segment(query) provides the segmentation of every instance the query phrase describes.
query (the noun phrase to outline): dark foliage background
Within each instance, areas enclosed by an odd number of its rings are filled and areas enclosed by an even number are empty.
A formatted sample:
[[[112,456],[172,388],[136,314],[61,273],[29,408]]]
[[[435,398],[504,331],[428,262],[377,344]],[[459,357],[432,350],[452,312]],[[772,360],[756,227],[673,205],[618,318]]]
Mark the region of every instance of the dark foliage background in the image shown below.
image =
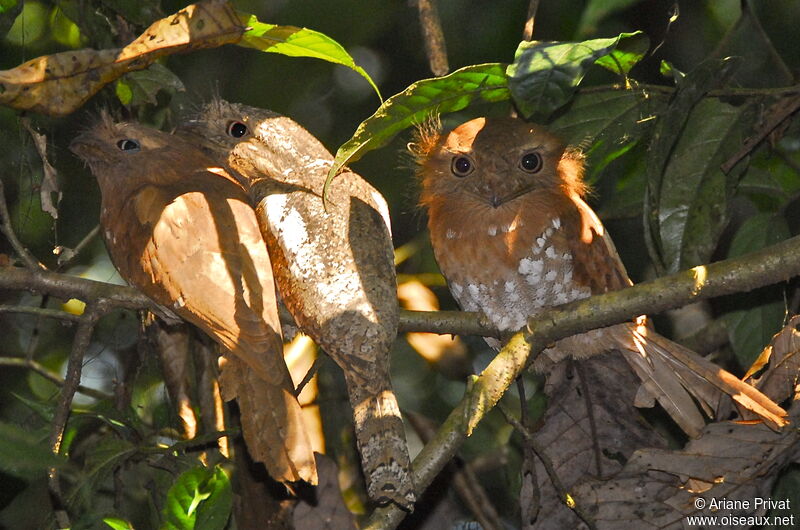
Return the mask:
[[[624,0],[542,1],[537,13],[534,37],[540,40],[576,41],[641,30],[650,38],[650,53],[629,74],[650,100],[636,102],[636,112],[663,112],[676,78],[709,58],[733,56],[737,64],[718,96],[688,119],[685,158],[670,168],[669,188],[661,199],[700,214],[677,227],[661,226],[661,236],[673,253],[654,263],[645,235],[647,166],[654,133],[644,120],[592,131],[588,112],[603,105],[601,88],[621,79],[599,68],[590,71],[577,98],[548,118],[561,133],[586,148],[591,166],[587,174],[595,190],[590,200],[607,225],[634,280],[745,253],[798,234],[797,194],[800,189],[800,128],[790,119],[769,136],[720,188],[700,185],[687,175],[710,159],[720,165],[777,109],[781,88],[795,84],[800,67],[800,49],[795,45],[800,4],[791,2]],[[290,115],[335,151],[380,104],[363,78],[341,66],[227,46],[164,59],[157,67],[124,78],[134,97],[123,107],[111,84],[79,111],[62,119],[29,114],[32,124],[47,136],[50,161],[57,167],[62,195],[56,220],[42,210],[39,191],[43,164],[17,111],[0,106],[0,172],[15,232],[27,248],[50,269],[59,270],[57,248],[73,249],[97,224],[100,194],[90,174],[67,149],[68,142],[105,107],[167,130],[189,109],[215,95]],[[194,452],[181,453],[167,466],[153,466],[148,451],[158,452],[179,424],[162,384],[159,363],[142,348],[137,313],[118,311],[100,321],[85,357],[82,384],[113,396],[117,383],[135,376],[130,406],[118,411],[113,400],[79,396],[67,432],[73,463],[64,471],[71,479],[70,499],[83,515],[74,528],[102,527],[101,518],[112,516],[130,520],[137,529],[158,525],[164,497],[180,472],[197,464]],[[339,41],[372,77],[386,98],[430,74],[414,4],[405,2],[344,0],[241,2],[235,6],[268,22],[313,28]],[[0,1],[0,70],[10,69],[33,57],[74,47],[106,47],[123,45],[151,22],[184,6],[185,2],[146,0]],[[37,528],[54,525],[46,490],[47,438],[57,386],[27,368],[3,366],[0,379],[0,527]],[[659,329],[672,336],[692,340],[721,364],[741,375],[800,302],[795,283],[722,299],[658,318]],[[431,287],[446,310],[456,308],[439,277],[425,233],[425,219],[415,206],[415,181],[405,149],[410,130],[352,165],[384,194],[391,207],[395,245],[408,256],[398,268],[403,280],[418,278]],[[486,62],[512,62],[521,34],[528,3],[459,0],[438,3],[451,69]],[[500,414],[493,411],[463,448],[461,458],[472,463],[498,512],[509,525],[518,524],[520,440]],[[425,360],[401,337],[393,353],[393,380],[402,407],[440,423],[464,392],[463,373]],[[0,358],[32,358],[52,373],[63,373],[74,330],[55,320],[0,312]],[[321,400],[329,447],[338,448],[347,421],[333,417],[346,402],[335,368],[329,363],[322,366]],[[107,282],[121,283],[97,237],[61,272]],[[472,517],[449,492],[439,495],[449,502],[422,508],[412,524],[432,528]],[[23,305],[79,311],[81,305],[16,291],[0,293],[2,307]],[[475,105],[442,118],[446,127],[483,114],[508,114],[509,103]],[[481,339],[466,338],[471,368],[478,372],[492,357]],[[800,499],[799,474],[792,468],[778,484],[774,497]],[[698,146],[719,130],[708,123],[728,110],[736,114],[713,140],[721,146],[711,153]],[[530,411],[535,414],[543,408],[537,380],[527,380]],[[363,510],[357,482],[344,496],[350,508]],[[15,253],[6,240],[0,239],[0,257],[6,266]],[[673,79],[663,75],[662,59],[673,67]],[[520,408],[512,390],[507,406]],[[123,500],[114,481],[126,483]],[[420,439],[411,437],[412,451],[421,447]]]

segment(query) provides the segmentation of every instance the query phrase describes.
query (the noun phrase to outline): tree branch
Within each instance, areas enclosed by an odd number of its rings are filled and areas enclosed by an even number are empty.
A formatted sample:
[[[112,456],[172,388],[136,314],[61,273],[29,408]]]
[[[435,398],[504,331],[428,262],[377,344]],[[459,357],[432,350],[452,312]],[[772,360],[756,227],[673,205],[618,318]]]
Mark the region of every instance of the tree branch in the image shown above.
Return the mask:
[[[449,71],[449,67],[445,41],[437,9],[434,0],[416,0],[422,33],[430,68],[432,72],[435,76],[445,76]]]
[[[429,443],[423,449],[412,464],[419,497],[445,465],[455,454],[487,412],[493,408],[509,387],[538,353],[557,340],[582,332],[627,321],[641,314],[665,311],[703,299],[746,291],[787,280],[800,274],[800,237],[796,237],[742,257],[695,268],[617,291],[574,302],[544,311],[529,319],[527,329],[514,335],[471,386]],[[383,529],[395,528],[405,516],[405,512],[393,505],[375,509],[364,528]]]

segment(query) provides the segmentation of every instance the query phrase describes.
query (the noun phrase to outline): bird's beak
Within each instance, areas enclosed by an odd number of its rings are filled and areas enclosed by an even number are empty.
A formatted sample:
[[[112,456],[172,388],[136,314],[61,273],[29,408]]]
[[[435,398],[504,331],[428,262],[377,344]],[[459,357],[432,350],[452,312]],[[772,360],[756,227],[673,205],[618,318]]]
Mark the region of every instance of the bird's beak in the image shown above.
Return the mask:
[[[489,198],[489,202],[492,207],[496,209],[502,205],[530,192],[536,187],[532,185],[530,186],[526,186],[515,191],[507,195],[501,196],[493,192]]]
[[[72,140],[69,145],[69,149],[76,155],[85,161],[92,159],[100,158],[102,151],[97,142],[88,134],[81,134]]]

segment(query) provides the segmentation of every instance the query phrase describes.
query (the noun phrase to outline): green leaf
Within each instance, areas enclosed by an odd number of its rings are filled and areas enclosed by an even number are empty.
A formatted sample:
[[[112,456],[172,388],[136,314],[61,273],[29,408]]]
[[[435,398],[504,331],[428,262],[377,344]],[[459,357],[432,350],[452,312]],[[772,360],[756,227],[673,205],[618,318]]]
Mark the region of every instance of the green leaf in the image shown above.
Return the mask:
[[[114,530],[134,530],[133,525],[129,521],[122,519],[111,517],[103,518],[103,522],[110,526]]]
[[[126,105],[136,105],[147,104],[157,105],[157,94],[162,90],[171,95],[185,90],[183,83],[174,73],[159,63],[154,63],[145,70],[130,72],[117,82],[116,93],[121,102]]]
[[[16,7],[18,3],[17,0],[0,0],[0,15],[5,15],[9,11]]]
[[[293,57],[307,57],[320,59],[350,68],[362,76],[372,86],[378,97],[382,99],[379,89],[364,69],[356,65],[354,60],[337,41],[319,32],[305,28],[301,28],[290,26],[282,26],[260,22],[255,15],[239,13],[239,18],[247,29],[237,45],[258,49],[265,52],[276,53]]]
[[[658,204],[658,219],[663,261],[668,271],[673,272],[708,262],[728,221],[728,202],[737,186],[739,177],[747,165],[741,164],[727,175],[721,171],[720,165],[736,151],[747,136],[754,118],[752,107],[745,105],[736,107],[708,97],[697,104],[689,117],[683,132],[665,169]]]
[[[35,474],[45,474],[50,467],[61,467],[67,464],[67,460],[51,451],[39,436],[34,435],[14,424],[0,422],[0,470],[11,475],[28,480]]]
[[[727,59],[722,60],[707,60],[697,66],[684,78],[678,80],[678,88],[669,105],[658,117],[647,156],[647,172],[648,183],[644,206],[645,226],[645,235],[649,253],[654,264],[659,272],[674,271],[680,261],[680,252],[673,249],[682,245],[681,222],[677,223],[672,226],[678,228],[678,232],[666,234],[672,241],[663,241],[661,201],[662,190],[667,190],[666,181],[679,179],[683,176],[667,172],[667,167],[673,155],[676,144],[687,129],[690,136],[694,133],[686,124],[693,109],[706,93],[720,84],[727,78],[737,62]],[[701,148],[705,139],[692,136]],[[690,201],[691,195],[683,195],[678,201]],[[682,192],[687,193],[687,187],[683,186]],[[702,121],[698,120],[701,126],[705,125]]]
[[[568,109],[551,123],[549,127],[570,145],[579,145],[587,147],[588,167],[594,178],[606,166],[615,159],[625,153],[638,142],[645,141],[655,122],[655,116],[666,107],[666,97],[659,94],[649,94],[634,89],[620,90],[615,88],[603,91],[577,94],[570,103]]]
[[[5,37],[8,42],[16,46],[30,46],[36,44],[36,41],[45,37],[48,24],[49,15],[47,9],[42,3],[33,1],[24,3],[21,11],[14,21]]]
[[[782,300],[776,298],[776,294],[774,289],[760,292],[758,297],[750,293],[738,298],[746,303],[747,307],[726,313],[723,317],[726,323],[732,348],[737,358],[742,366],[750,366],[775,333],[779,331],[785,315],[785,306]],[[767,247],[790,237],[789,227],[783,216],[771,214],[756,214],[745,221],[738,230],[732,241],[728,257],[733,258]]]
[[[164,521],[162,525],[162,530],[190,530],[195,528],[205,530],[222,530],[225,526],[232,510],[232,492],[230,482],[226,473],[219,465],[214,468],[197,467],[183,473],[169,490],[163,511]]]
[[[498,62],[465,67],[446,76],[422,80],[411,85],[402,92],[387,99],[374,114],[361,123],[353,136],[338,149],[324,188],[326,193],[330,182],[343,166],[358,159],[365,153],[386,145],[397,133],[416,124],[422,123],[433,114],[454,112],[460,110],[477,101],[496,102],[507,100],[509,96],[505,73],[505,65]]]
[[[130,83],[126,81],[123,76],[123,78],[116,81],[115,86],[115,92],[120,102],[124,105],[130,105],[133,99],[133,91]]]
[[[523,41],[517,49],[514,61],[507,69],[509,87],[517,107],[524,116],[529,117],[536,115],[547,117],[554,111],[567,103],[590,67],[596,63],[619,74],[626,74],[643,56],[649,46],[649,39],[641,32],[621,34],[613,38],[596,39],[579,42],[557,42]]]

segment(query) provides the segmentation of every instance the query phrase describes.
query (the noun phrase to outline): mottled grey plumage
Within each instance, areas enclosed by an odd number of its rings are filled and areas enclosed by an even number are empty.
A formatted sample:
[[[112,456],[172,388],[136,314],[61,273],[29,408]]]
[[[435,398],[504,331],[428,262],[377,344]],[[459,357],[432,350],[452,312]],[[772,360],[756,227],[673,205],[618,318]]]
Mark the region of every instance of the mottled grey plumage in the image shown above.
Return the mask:
[[[208,104],[196,118],[190,121],[177,133],[203,145],[217,162],[228,166],[250,192],[269,249],[280,294],[300,328],[318,342],[343,370],[354,415],[356,436],[371,499],[384,503],[391,501],[410,510],[415,498],[402,420],[389,378],[389,351],[397,333],[398,311],[395,274],[388,210],[384,198],[357,174],[347,171],[333,181],[326,209],[322,201],[322,188],[334,158],[316,138],[291,119],[272,112],[218,100]]]

